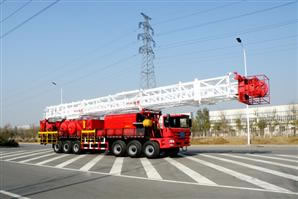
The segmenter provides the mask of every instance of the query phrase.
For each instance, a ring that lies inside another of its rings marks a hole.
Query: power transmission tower
[[[140,85],[141,83],[141,88],[145,89],[152,88],[156,87],[156,81],[153,61],[155,57],[153,49],[154,46],[155,48],[155,42],[152,37],[154,35],[154,31],[149,22],[151,18],[143,13],[140,14],[144,17],[144,22],[139,22],[139,28],[142,28],[144,32],[143,33],[139,33],[137,37],[138,39],[143,41],[143,45],[139,48],[139,53],[142,54],[142,59],[141,76]]]

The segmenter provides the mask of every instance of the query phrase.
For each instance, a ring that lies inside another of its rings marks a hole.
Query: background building
[[[255,107],[251,106],[249,109],[250,124],[251,130],[251,134],[257,136],[276,136],[280,135],[285,136],[289,136],[296,135],[297,128],[298,114],[298,104],[290,104],[286,105],[270,106],[259,107]],[[246,126],[246,109],[244,108],[242,109],[235,109],[216,111],[210,111],[209,113],[211,126],[210,131],[213,136],[216,135],[245,136],[247,135]]]

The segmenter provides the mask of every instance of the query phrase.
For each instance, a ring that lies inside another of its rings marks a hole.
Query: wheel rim
[[[137,147],[135,145],[131,145],[129,148],[129,154],[132,155],[136,155],[137,153]]]
[[[119,155],[122,151],[122,146],[121,148],[120,144],[115,144],[115,145],[113,150],[114,154]]]
[[[79,145],[78,144],[74,144],[73,149],[74,152],[78,152],[79,150]]]
[[[65,144],[64,147],[64,151],[68,151],[69,149],[69,148],[68,144]]]
[[[57,144],[54,145],[54,150],[57,151],[59,151],[59,145]]]
[[[145,149],[145,153],[149,156],[152,156],[154,154],[155,150],[153,146],[151,145],[147,145]]]

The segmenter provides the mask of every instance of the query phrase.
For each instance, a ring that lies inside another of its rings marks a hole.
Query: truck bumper
[[[161,149],[171,148],[175,148],[179,147],[180,148],[188,146],[190,146],[190,140],[188,139],[182,139],[166,138],[153,138],[149,140],[156,141],[159,143]]]

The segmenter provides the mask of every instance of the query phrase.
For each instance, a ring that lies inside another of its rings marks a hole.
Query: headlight
[[[175,140],[171,139],[170,141],[169,139],[169,143],[175,143]]]

